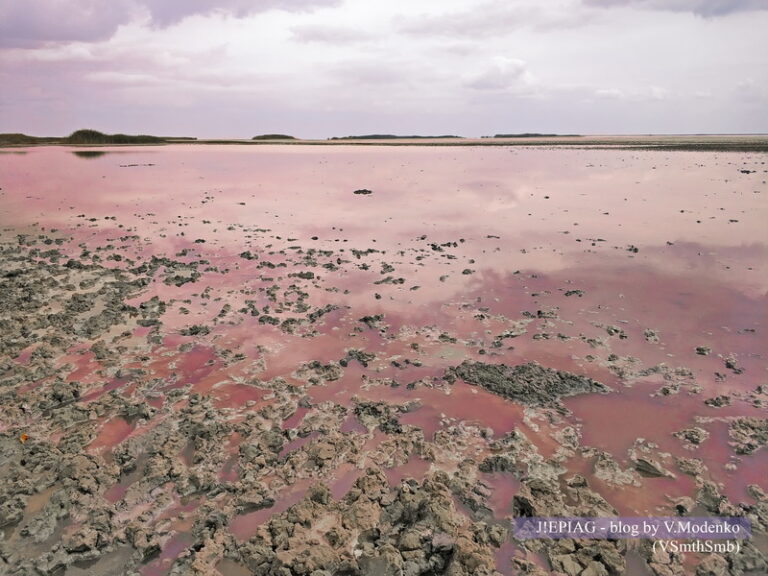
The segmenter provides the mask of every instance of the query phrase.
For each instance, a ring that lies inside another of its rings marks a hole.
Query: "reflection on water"
[[[387,454],[386,433],[355,415],[356,405],[384,403],[398,407],[386,424],[420,431],[419,449],[402,445],[380,464],[392,486],[442,470],[454,474],[460,461],[480,462],[492,451],[492,441],[522,433],[540,458],[559,458],[566,475],[580,474],[623,514],[656,513],[676,497],[694,494],[696,482],[686,475],[641,480],[638,486],[617,487],[595,476],[593,455],[564,452],[562,431],[569,428],[580,445],[609,453],[622,470],[631,467],[633,452],[651,442],[671,470],[677,457],[700,458],[728,497],[742,500],[768,464],[765,450],[736,457],[726,429],[732,418],[764,415],[764,402],[755,391],[765,380],[768,239],[763,157],[747,154],[482,148],[277,147],[168,146],[157,152],[121,147],[123,166],[143,167],[162,158],[151,170],[123,170],[108,163],[79,163],[63,149],[40,147],[30,156],[0,157],[0,224],[11,232],[56,233],[74,239],[55,247],[63,258],[89,258],[101,266],[125,269],[159,261],[156,276],[129,305],[137,312],[154,296],[168,306],[157,327],[150,323],[111,336],[121,352],[110,364],[90,351],[91,343],[61,359],[71,366],[70,379],[82,383],[82,402],[100,402],[110,394],[144,401],[156,411],[152,423],[170,423],[195,394],[211,401],[205,417],[225,429],[217,440],[196,447],[194,434],[179,445],[186,468],[220,451],[208,464],[233,492],[258,474],[244,466],[242,453],[254,454],[261,467],[282,466],[321,446],[325,438],[343,439],[352,455],[322,476],[337,501],[350,489],[367,461],[356,451],[375,447],[382,458]],[[597,379],[614,389],[612,394],[566,398],[560,410],[535,411],[459,381],[448,387],[442,374],[465,359],[511,365],[532,361]],[[240,540],[250,539],[269,518],[301,500],[312,482],[291,468],[274,490],[275,506],[236,515],[227,529]],[[87,451],[104,455],[122,443],[140,441],[147,431],[120,415],[100,420]],[[495,522],[507,521],[521,480],[508,470],[480,475]],[[176,533],[143,572],[161,575],[193,540]],[[710,435],[699,447],[686,445],[674,434],[696,425]],[[140,477],[139,471],[114,486],[105,497],[117,502]],[[266,448],[248,435],[272,430],[281,440]],[[77,158],[96,158],[114,150],[72,151]],[[515,547],[508,542],[497,560],[505,567]],[[238,574],[239,564],[222,560],[220,571]],[[726,395],[730,404],[716,407],[704,400]],[[35,353],[27,349],[15,361],[25,365]],[[180,429],[197,431],[198,423],[185,420]],[[338,374],[321,370],[330,363],[344,368]],[[25,392],[43,385],[30,381]]]
[[[88,159],[92,159],[102,157],[108,153],[104,151],[90,150],[76,150],[71,152],[76,156],[80,158]]]

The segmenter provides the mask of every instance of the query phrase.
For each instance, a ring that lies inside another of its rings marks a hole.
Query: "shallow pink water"
[[[701,457],[729,496],[742,499],[746,484],[760,482],[768,463],[765,449],[741,458],[736,472],[724,469],[734,456],[723,421],[703,425],[713,436],[691,455],[671,433],[694,424],[697,417],[753,416],[761,414],[743,396],[765,381],[768,317],[768,211],[764,156],[757,154],[429,147],[169,146],[160,148],[107,148],[104,156],[84,160],[65,148],[33,148],[24,155],[0,155],[0,225],[8,234],[52,232],[75,240],[58,248],[77,256],[80,242],[92,249],[109,244],[115,248],[101,252],[103,266],[119,266],[105,257],[113,252],[140,261],[163,255],[181,262],[205,260],[200,281],[179,287],[156,281],[130,303],[135,306],[155,296],[171,303],[162,319],[162,344],[146,344],[148,375],[160,381],[148,402],[160,411],[165,393],[181,387],[213,397],[215,408],[231,409],[233,421],[274,402],[258,383],[282,377],[288,385],[306,385],[293,374],[304,361],[336,362],[352,348],[377,354],[367,368],[351,360],[341,379],[306,388],[311,401],[352,405],[353,399],[402,403],[419,400],[422,406],[398,417],[401,423],[420,427],[428,440],[447,423],[461,421],[492,428],[496,438],[519,427],[546,458],[558,447],[546,425],[537,431],[523,422],[523,407],[460,382],[447,389],[439,382],[446,368],[470,359],[511,364],[531,361],[590,376],[613,387],[614,394],[567,398],[563,424],[581,426],[583,444],[611,452],[621,462],[639,436],[674,454]],[[306,290],[311,306],[338,305],[318,322],[289,335],[247,314],[217,316],[226,303],[235,311],[250,301],[259,309],[274,307],[265,290],[273,286]],[[702,393],[650,397],[664,382],[642,377],[628,388],[605,366],[609,355],[638,358],[644,368],[660,364],[688,368]],[[693,481],[680,475],[620,491],[590,477],[590,483],[624,513],[651,512],[669,496],[690,495]],[[135,395],[140,378],[98,378],[92,353],[74,353],[61,360],[74,366],[69,378],[86,384],[85,403],[112,389]],[[253,534],[257,526],[302,498],[309,483],[302,481],[282,491],[275,507],[235,517],[230,529],[240,540]],[[133,433],[125,419],[115,418],[103,424],[90,449],[107,450]],[[503,517],[517,484],[511,477],[489,476],[496,517]],[[189,542],[178,534],[144,572],[159,575]],[[406,465],[386,471],[391,483],[425,474],[430,464],[414,456]],[[358,471],[344,468],[331,486],[336,499],[353,483]],[[525,332],[494,346],[494,337],[526,318]],[[723,393],[735,395],[730,408],[712,409],[702,400]],[[328,251],[315,257],[320,264],[341,262],[338,271],[301,262],[310,249]],[[186,337],[178,332],[193,323],[211,326],[208,335]],[[282,422],[283,429],[297,426],[310,410],[300,408]],[[591,477],[591,464],[575,457],[565,467]],[[382,330],[361,325],[358,318],[383,314]],[[234,483],[239,474],[231,457],[220,476]],[[342,432],[364,432],[351,416],[342,424]],[[744,370],[738,375],[723,365],[728,355]],[[258,267],[262,259],[288,264],[284,269]],[[312,281],[287,276],[306,269],[314,272]],[[134,330],[131,342],[145,342],[148,329]],[[106,497],[118,500],[126,488],[118,484]],[[619,327],[627,338],[607,335],[607,325]],[[283,448],[283,454],[302,448],[305,438]],[[657,331],[659,342],[645,341],[646,329]],[[375,191],[370,197],[351,194],[359,187]],[[710,346],[710,356],[696,355],[696,346]],[[548,321],[537,313],[552,310],[559,316]],[[25,364],[33,351],[27,350],[15,360]],[[400,386],[370,383],[387,377]],[[234,455],[239,438],[225,446]],[[257,256],[249,261],[239,255],[246,250]],[[758,170],[750,175],[738,171],[745,166]],[[397,282],[374,284],[388,276]],[[238,361],[224,350],[243,354]]]

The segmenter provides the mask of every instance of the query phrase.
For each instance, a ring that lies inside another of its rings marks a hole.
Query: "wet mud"
[[[23,155],[0,155],[0,574],[255,575],[446,575],[762,574],[767,571],[768,374],[767,369],[768,257],[766,156],[758,153],[539,149],[169,146],[159,149],[125,148],[81,155],[59,148],[36,147]],[[741,516],[751,520],[754,537],[731,554],[680,554],[652,549],[650,540],[517,540],[511,525],[520,516],[616,516]]]

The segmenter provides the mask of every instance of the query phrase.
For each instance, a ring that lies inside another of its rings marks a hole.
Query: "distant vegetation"
[[[371,134],[367,135],[360,135],[354,136],[333,137],[329,140],[372,140],[395,139],[436,139],[457,138],[461,138],[460,136],[452,135],[425,136],[417,135],[403,135],[381,134]]]
[[[283,134],[264,134],[258,135],[253,137],[252,140],[296,140],[296,138],[292,136]]]
[[[131,144],[162,143],[166,140],[159,137],[147,135],[105,134],[95,130],[83,129],[74,132],[65,139],[66,143],[79,145],[86,144]]]
[[[236,145],[268,143],[291,145],[330,145],[342,143],[346,145],[427,146],[541,146],[562,148],[585,147],[611,149],[757,152],[768,153],[768,137],[756,134],[727,135],[619,135],[606,137],[569,134],[524,133],[483,136],[482,140],[468,139],[453,135],[434,136],[378,134],[336,137],[325,140],[305,140],[282,134],[266,134],[255,137],[251,140],[223,140],[207,139],[199,140],[193,137],[106,134],[93,130],[78,130],[69,136],[61,137],[40,137],[17,133],[0,133],[0,148],[22,148],[39,145],[90,146],[172,144],[229,144]],[[89,150],[79,150],[72,153],[81,158],[97,158],[98,154],[91,154]],[[5,149],[1,153],[9,153]]]
[[[546,138],[555,137],[577,137],[581,135],[575,134],[558,134],[536,133],[517,133],[515,134],[497,134],[492,137],[495,138],[537,138],[548,137]]]
[[[193,141],[197,139],[189,137],[161,137],[146,135],[106,134],[95,130],[83,129],[74,132],[66,137],[39,137],[18,133],[8,133],[0,134],[0,146],[25,146],[45,144],[80,145],[142,144],[159,144],[176,141]]]
[[[4,133],[0,135],[0,145],[10,146],[17,145],[30,145],[42,143],[58,141],[58,138],[43,138],[31,136],[19,133]]]

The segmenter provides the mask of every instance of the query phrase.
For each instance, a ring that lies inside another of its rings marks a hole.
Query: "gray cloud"
[[[402,84],[408,72],[406,65],[393,63],[373,62],[360,61],[356,62],[349,61],[339,63],[329,67],[329,72],[344,85],[367,86],[378,86],[388,84]]]
[[[661,10],[679,12],[690,12],[703,17],[714,17],[727,15],[732,13],[749,11],[768,10],[768,4],[763,0],[582,0],[584,4],[603,8],[607,8],[624,6],[655,10]]]
[[[468,87],[480,90],[506,90],[516,88],[518,89],[528,87],[532,82],[532,78],[524,61],[517,59],[501,57],[497,57],[489,67],[472,81],[467,84]]]
[[[260,132],[285,132],[307,137],[370,132],[489,134],[501,132],[762,132],[768,128],[768,81],[759,73],[766,68],[765,35],[759,31],[768,27],[768,11],[742,12],[757,5],[749,2],[707,3],[678,0],[562,0],[553,3],[536,0],[457,0],[423,3],[406,0],[377,4],[313,0],[218,1],[102,0],[0,0],[0,44],[25,48],[0,51],[0,111],[4,130],[60,135],[87,126],[111,132],[171,133],[201,136],[248,136]],[[174,24],[196,14],[179,27]],[[730,17],[713,16],[742,11]]]
[[[126,0],[112,0],[107,10],[101,0],[69,0],[65,2],[52,2],[44,0],[26,0],[22,2],[15,0],[0,0],[0,47],[33,47],[48,42],[57,42],[77,41],[93,42],[109,38],[121,23],[128,21],[131,16],[132,3]]]
[[[396,23],[399,31],[412,34],[442,35],[446,36],[457,37],[506,32],[523,25],[530,20],[537,10],[522,6],[504,6],[494,3],[486,3],[472,10],[406,18],[399,18]]]
[[[340,0],[135,0],[140,4],[145,6],[149,11],[154,25],[165,27],[179,22],[189,16],[197,14],[224,13],[240,18],[255,13],[263,12],[274,9],[296,12],[308,10],[319,7],[338,5]]]
[[[126,24],[148,15],[152,26],[162,28],[175,24],[192,15],[217,13],[231,15],[238,18],[274,9],[297,12],[320,7],[338,5],[339,0],[110,0],[108,4],[101,0],[65,0],[53,2],[49,0],[0,0],[0,47],[33,48],[47,43],[78,42],[94,42],[110,38],[121,24]]]
[[[471,38],[475,40],[492,35],[503,35],[523,27],[528,27],[543,30],[574,27],[586,23],[591,16],[581,11],[548,10],[540,4],[535,5],[513,4],[507,1],[492,0],[467,10],[431,15],[424,14],[414,17],[397,17],[395,23],[399,31],[408,34]]]
[[[595,90],[594,95],[597,99],[618,100],[622,100],[626,98],[625,93],[619,89],[613,88],[607,88],[605,89],[601,89]]]
[[[331,44],[347,44],[365,41],[371,39],[371,34],[365,31],[339,26],[317,25],[303,25],[290,28],[295,39],[301,42],[313,42]]]

